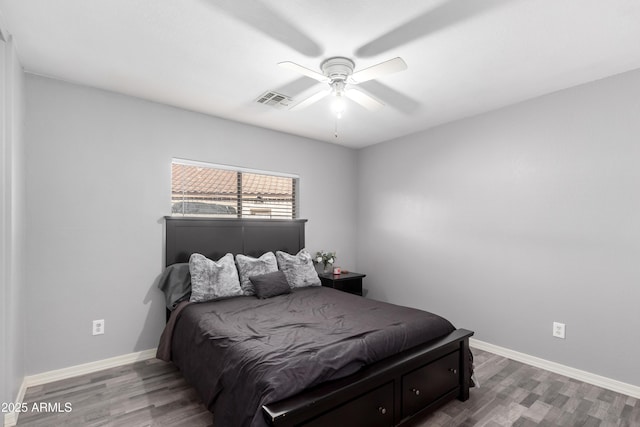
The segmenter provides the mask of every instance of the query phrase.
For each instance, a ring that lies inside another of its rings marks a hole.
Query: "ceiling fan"
[[[332,107],[335,114],[340,117],[345,107],[345,97],[349,98],[370,111],[376,111],[384,106],[385,104],[352,86],[390,74],[408,69],[407,65],[402,58],[397,57],[359,71],[354,72],[355,64],[352,60],[344,57],[333,57],[324,61],[321,65],[322,73],[310,69],[289,61],[277,63],[279,66],[292,70],[323,83],[327,83],[329,87],[322,90],[301,101],[289,110],[300,110],[331,94],[334,96]]]

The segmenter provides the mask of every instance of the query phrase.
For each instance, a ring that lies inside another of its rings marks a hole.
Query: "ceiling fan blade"
[[[233,0],[216,0],[214,1],[206,1],[205,4],[209,5],[246,24],[254,29],[308,57],[317,57],[322,54],[323,48],[306,34],[304,30],[279,13],[274,6],[267,6],[263,0],[245,0],[241,1]]]
[[[325,89],[321,91],[314,94],[290,108],[290,111],[300,110],[309,106],[330,94],[331,90],[329,89]]]
[[[359,104],[368,110],[372,111],[376,111],[384,107],[383,103],[363,92],[353,88],[345,91],[345,95],[350,99]]]
[[[513,2],[509,0],[487,0],[479,1],[449,0],[403,24],[362,46],[355,51],[356,57],[372,57],[394,49],[429,35],[490,11],[495,8],[505,6]]]
[[[278,63],[279,66],[295,71],[306,76],[314,79],[324,83],[331,81],[327,76],[297,64],[289,61],[288,61]]]
[[[412,114],[420,108],[421,103],[414,99],[380,82],[380,81],[373,80],[363,83],[360,87],[378,99],[385,99],[385,106],[391,107],[406,114]],[[286,91],[281,93],[287,93]]]
[[[404,60],[400,56],[354,73],[350,77],[351,82],[357,84],[381,77],[381,76],[405,70],[408,68]]]

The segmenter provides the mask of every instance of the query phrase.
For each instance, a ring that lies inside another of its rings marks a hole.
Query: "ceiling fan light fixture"
[[[335,94],[333,98],[331,107],[337,118],[341,118],[346,108],[346,103],[344,97],[340,94]]]
[[[337,118],[341,118],[343,113],[346,108],[346,101],[344,96],[345,88],[345,84],[343,80],[335,80],[331,83],[333,99],[331,104],[331,108]]]
[[[346,57],[330,57],[321,64],[321,73],[289,61],[281,62],[277,64],[323,83],[329,83],[329,88],[313,95],[295,105],[291,110],[298,110],[306,107],[316,102],[329,94],[333,95],[331,107],[337,118],[341,117],[346,107],[345,97],[355,102],[370,111],[376,111],[383,107],[383,103],[362,91],[356,89],[351,86],[383,76],[407,69],[407,65],[402,58],[398,57],[382,62],[354,73],[355,63]]]

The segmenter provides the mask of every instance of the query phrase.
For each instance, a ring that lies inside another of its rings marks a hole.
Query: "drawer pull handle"
[[[454,374],[457,374],[457,369],[451,368],[450,367],[449,371]]]
[[[412,392],[417,396],[421,395],[420,394],[420,390],[418,389],[412,388],[411,391]]]
[[[381,414],[384,415],[388,412],[387,411],[385,407],[380,406],[378,409]]]

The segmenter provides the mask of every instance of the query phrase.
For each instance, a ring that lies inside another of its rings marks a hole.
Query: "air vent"
[[[293,100],[289,97],[285,95],[272,91],[267,91],[255,100],[257,102],[266,105],[272,106],[278,109],[288,109],[292,104]]]

